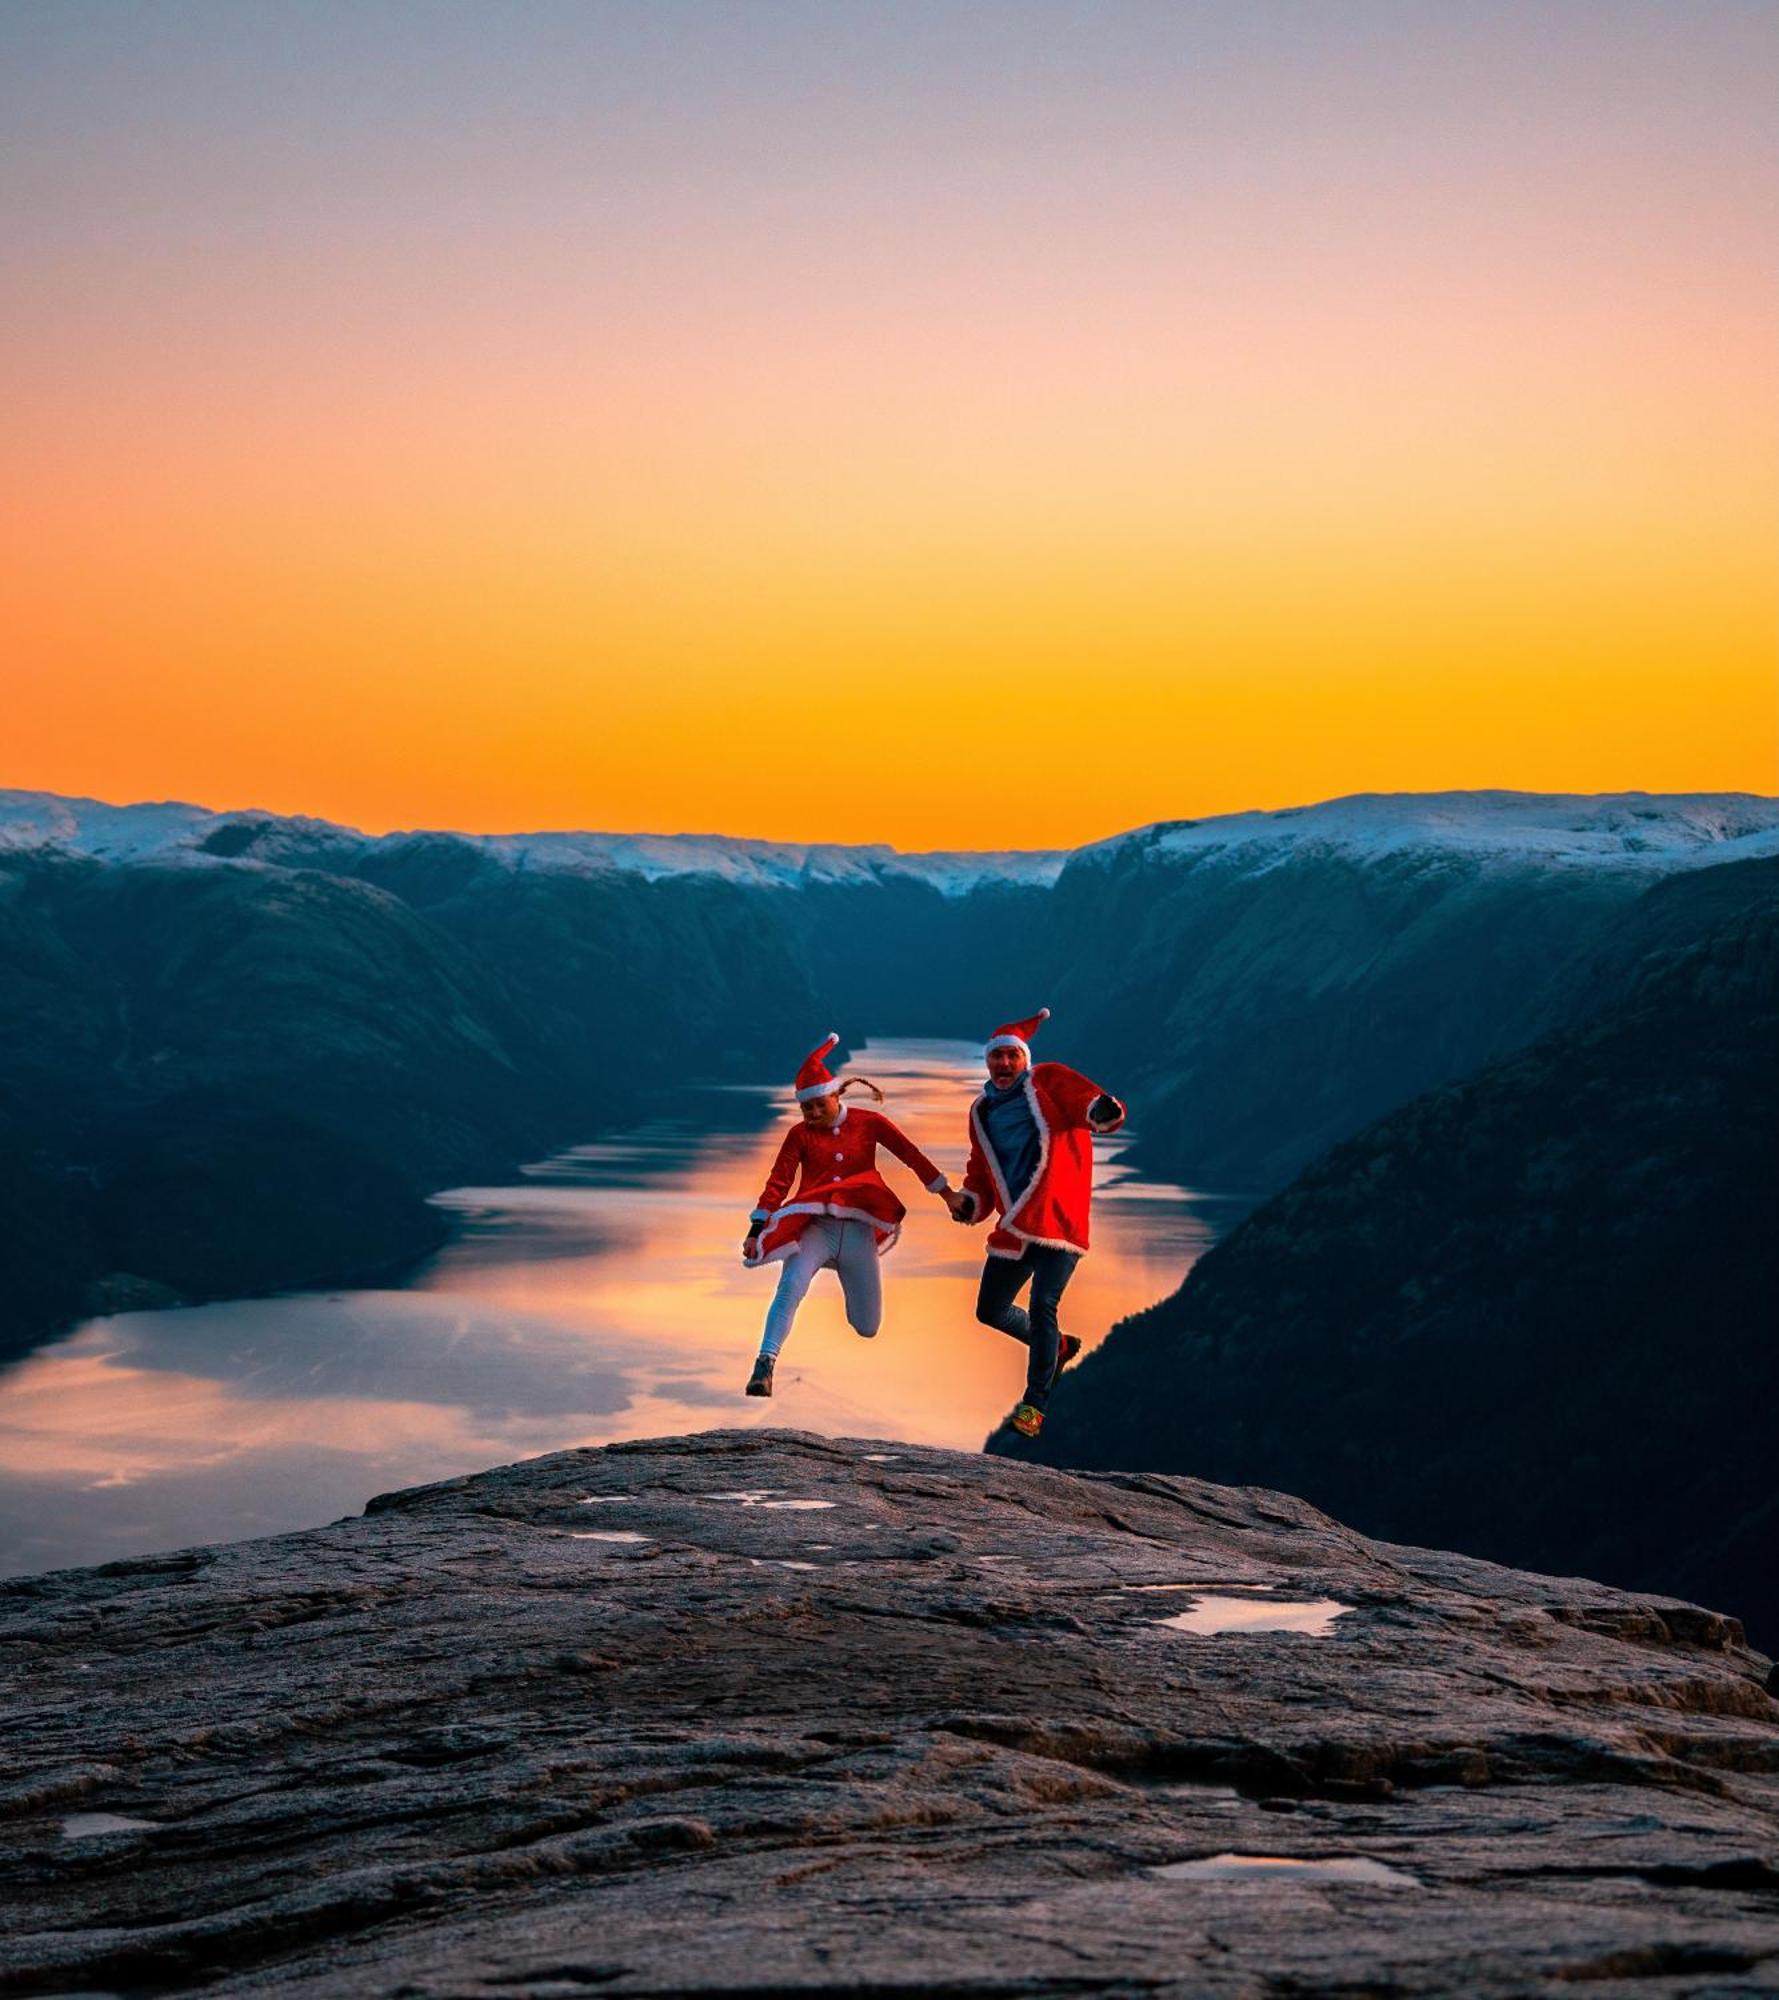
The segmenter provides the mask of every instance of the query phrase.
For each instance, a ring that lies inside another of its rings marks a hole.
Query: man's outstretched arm
[[[1126,1107],[1122,1102],[1091,1079],[1063,1065],[1047,1065],[1049,1072],[1045,1082],[1068,1127],[1085,1127],[1097,1133],[1107,1133],[1117,1130],[1126,1118]]]

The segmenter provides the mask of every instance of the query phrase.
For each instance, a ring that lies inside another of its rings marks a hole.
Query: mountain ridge
[[[1281,858],[1307,843],[1388,855],[1418,845],[1605,865],[1670,866],[1728,840],[1745,853],[1779,851],[1779,799],[1741,792],[1553,794],[1502,789],[1342,795],[1301,805],[1150,823],[1069,849],[901,850],[888,843],[797,842],[698,832],[555,830],[490,834],[415,827],[372,836],[346,824],[252,808],[219,810],[178,801],[116,803],[50,792],[0,789],[0,847],[57,846],[107,859],[169,858],[191,854],[247,859],[262,842],[273,865],[292,865],[303,851],[366,852],[412,842],[461,841],[513,867],[614,867],[653,878],[672,873],[711,873],[763,887],[867,879],[874,872],[910,874],[956,893],[983,880],[1050,883],[1070,863],[1101,865],[1130,848],[1173,858],[1274,849]],[[240,841],[207,850],[206,843],[232,831]]]

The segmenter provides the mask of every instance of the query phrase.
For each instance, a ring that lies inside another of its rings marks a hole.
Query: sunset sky
[[[1172,0],[1168,2],[481,0],[9,0],[0,11],[0,371],[0,785],[320,814],[364,827],[688,829],[927,846],[1069,844],[1141,822],[1385,788],[1779,789],[1778,9],[1766,0]]]

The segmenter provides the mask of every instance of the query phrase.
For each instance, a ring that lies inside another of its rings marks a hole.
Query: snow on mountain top
[[[887,844],[863,846],[765,841],[719,835],[573,832],[486,835],[419,831],[373,836],[322,820],[258,811],[218,812],[179,801],[122,805],[39,792],[0,790],[0,851],[44,848],[105,860],[208,863],[220,857],[283,865],[348,865],[353,858],[414,843],[446,840],[464,843],[515,872],[624,872],[652,881],[671,876],[712,877],[751,887],[790,887],[913,878],[955,896],[990,881],[1049,885],[1069,857],[1062,851],[950,852],[902,853]]]
[[[369,837],[325,821],[301,816],[283,817],[262,812],[224,813],[176,800],[118,805],[93,799],[29,791],[0,789],[0,851],[48,847],[93,858],[123,861],[159,859],[196,849],[219,828],[239,823],[269,826],[306,841],[361,842]]]
[[[1101,867],[1133,855],[1185,862],[1214,858],[1259,871],[1319,851],[1365,860],[1436,851],[1517,865],[1637,866],[1658,869],[1779,852],[1779,799],[1739,793],[1558,795],[1503,791],[1355,795],[1308,806],[1154,824],[1075,851],[901,852],[890,846],[776,842],[710,834],[547,832],[486,835],[417,831],[374,836],[318,819],[252,810],[225,814],[180,801],[121,805],[38,792],[0,790],[0,851],[45,847],[111,861],[210,864],[221,858],[288,866],[349,867],[361,857],[437,840],[463,843],[513,872],[625,873],[651,880],[689,875],[763,888],[917,880],[955,897],[989,882],[1048,886],[1069,864]]]
[[[716,835],[671,834],[544,833],[495,836],[459,836],[512,868],[579,870],[614,868],[652,879],[691,873],[757,887],[796,887],[811,883],[844,884],[912,877],[955,896],[990,880],[1046,885],[1055,880],[1068,856],[1061,851],[903,853],[886,844],[854,846],[826,843],[785,843]]]
[[[1260,871],[1315,852],[1368,861],[1432,851],[1523,865],[1638,866],[1654,869],[1779,853],[1779,799],[1741,793],[1564,795],[1501,791],[1417,794],[1357,794],[1307,806],[1154,824],[1078,850],[1072,865],[1106,866],[1133,855],[1186,862],[1213,857]]]

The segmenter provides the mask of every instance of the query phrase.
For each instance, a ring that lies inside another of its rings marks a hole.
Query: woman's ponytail
[[[885,1101],[885,1093],[871,1080],[861,1077],[848,1077],[840,1085],[836,1095],[842,1098],[850,1089],[859,1088],[869,1091],[879,1104]]]

